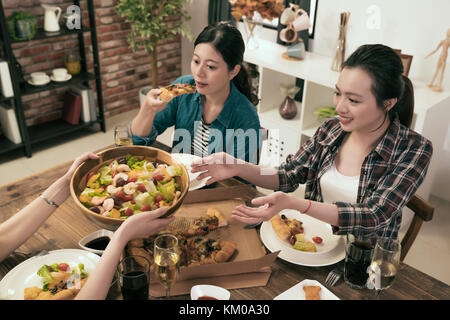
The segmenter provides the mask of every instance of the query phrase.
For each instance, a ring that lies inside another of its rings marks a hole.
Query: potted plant
[[[185,0],[119,0],[115,8],[119,15],[125,19],[131,26],[131,31],[128,37],[128,41],[133,51],[143,48],[151,55],[151,68],[152,78],[151,87],[141,88],[140,93],[145,96],[152,86],[154,88],[158,87],[157,47],[162,40],[169,40],[180,34],[192,40],[192,35],[185,23],[190,19],[188,13],[184,8]],[[176,16],[180,19],[168,21],[168,16]]]
[[[29,13],[20,11],[16,11],[5,20],[7,20],[8,30],[11,37],[15,40],[32,40],[36,33],[36,17]]]

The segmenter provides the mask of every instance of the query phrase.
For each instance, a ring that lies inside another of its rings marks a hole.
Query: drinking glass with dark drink
[[[353,288],[360,289],[365,288],[368,276],[367,272],[368,268],[371,263],[372,259],[373,250],[370,244],[357,238],[351,234],[347,234],[346,239],[345,249],[346,251],[344,267],[344,280],[349,286]]]
[[[145,257],[141,256],[131,255],[123,259],[118,266],[118,273],[121,290],[124,300],[147,300],[149,295],[149,282],[150,262]]]
[[[164,234],[159,236],[155,239],[154,248],[154,261],[156,265],[155,273],[158,278],[159,282],[164,286],[166,293],[166,297],[170,297],[170,290],[171,286],[175,283],[177,277],[178,271],[178,263],[180,256],[178,245],[178,239],[174,235],[170,234]]]
[[[130,134],[128,130],[127,126],[121,125],[120,126],[116,126],[114,130],[114,134],[115,146],[117,147],[124,146],[128,146],[133,144],[131,135]]]
[[[401,249],[401,245],[398,239],[384,238],[382,237],[377,240],[369,270],[369,275],[371,284],[376,290],[376,295],[378,298],[380,291],[389,288],[392,284],[399,268]]]

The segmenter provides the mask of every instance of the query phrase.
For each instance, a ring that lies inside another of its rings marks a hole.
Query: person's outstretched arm
[[[99,263],[91,274],[83,287],[78,294],[75,299],[88,300],[101,300],[106,298],[121,255],[127,243],[131,240],[141,238],[145,238],[162,230],[171,222],[176,218],[172,217],[158,219],[168,210],[165,208],[161,208],[154,211],[140,213],[129,218],[117,229],[101,258]]]
[[[32,236],[56,209],[60,205],[67,199],[70,194],[70,181],[73,173],[78,166],[87,159],[96,159],[99,157],[92,153],[85,153],[74,161],[72,165],[65,175],[60,178],[52,184],[42,193],[42,197],[38,197],[17,213],[6,221],[0,225],[0,261],[1,261],[28,239]]]
[[[237,176],[253,184],[263,188],[275,190],[279,188],[279,182],[278,171],[274,168],[259,166],[234,157],[224,152],[216,153],[204,158],[194,161],[191,165],[192,169],[191,172],[202,172],[197,178],[197,180],[201,180],[205,178],[210,177],[206,182],[206,186],[216,182]]]

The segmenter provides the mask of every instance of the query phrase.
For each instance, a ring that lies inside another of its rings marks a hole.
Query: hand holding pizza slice
[[[196,87],[192,85],[185,83],[183,84],[174,84],[164,87],[159,90],[161,90],[160,99],[165,102],[169,102],[176,97],[185,94],[191,93],[195,93],[196,91]]]

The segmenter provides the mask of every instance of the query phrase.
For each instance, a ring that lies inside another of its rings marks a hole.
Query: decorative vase
[[[279,108],[279,112],[282,118],[289,120],[290,119],[294,118],[297,114],[297,107],[294,98],[297,93],[300,89],[300,88],[295,86],[290,88],[284,86],[280,86],[280,89],[283,95],[286,95],[285,99],[284,99]]]
[[[279,112],[283,119],[290,119],[294,118],[297,114],[297,108],[294,100],[288,96],[287,95],[279,108]]]
[[[350,16],[350,12],[342,12],[340,15],[339,36],[336,47],[336,52],[332,63],[331,68],[334,71],[340,71],[341,64],[343,63],[345,59],[346,43],[346,37],[348,21]]]
[[[261,28],[261,23],[248,19],[244,16],[243,19],[242,17],[243,21],[244,28],[246,35],[246,48],[251,49],[258,49],[259,47],[259,42],[257,36],[257,34]]]

